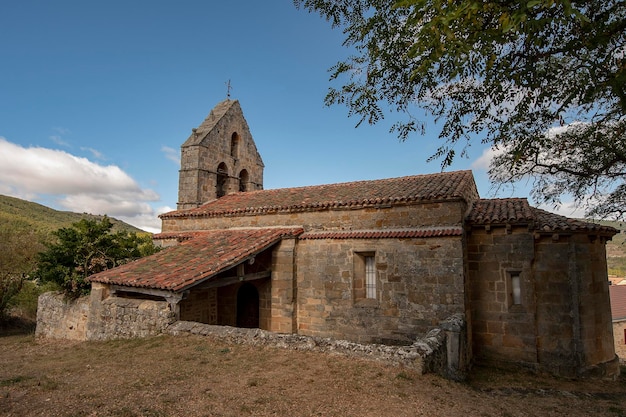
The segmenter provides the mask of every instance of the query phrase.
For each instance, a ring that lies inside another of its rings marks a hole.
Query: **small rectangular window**
[[[376,299],[376,279],[375,260],[374,256],[365,256],[365,266],[366,288],[366,298]]]
[[[522,304],[521,283],[521,275],[519,271],[512,271],[508,273],[509,277],[511,300],[511,305],[518,305]]]
[[[626,329],[624,329],[624,344],[626,344]]]
[[[377,300],[377,276],[375,256],[375,252],[354,252],[353,286],[353,294],[355,302],[360,303],[363,301],[370,300],[364,304],[369,306],[371,301]]]

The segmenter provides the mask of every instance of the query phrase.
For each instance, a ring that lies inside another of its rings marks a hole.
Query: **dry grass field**
[[[617,381],[573,381],[526,373],[475,369],[469,381],[457,384],[434,375],[420,376],[409,370],[375,362],[334,355],[238,345],[229,345],[206,338],[191,336],[177,338],[169,336],[142,339],[101,342],[79,342],[36,340],[32,334],[0,335],[0,416],[377,416],[626,416],[626,376]]]

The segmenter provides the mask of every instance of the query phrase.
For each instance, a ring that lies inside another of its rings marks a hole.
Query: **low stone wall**
[[[89,297],[87,296],[74,300],[69,300],[65,298],[63,294],[55,292],[48,292],[39,296],[37,314],[36,336],[57,339],[80,340],[86,340],[89,306]]]
[[[146,337],[162,334],[166,328],[176,320],[176,315],[171,311],[167,302],[161,301],[130,299],[115,297],[110,297],[100,303],[100,315],[95,314],[93,320],[90,320],[87,336],[87,340],[104,340],[122,338]]]
[[[426,336],[415,341],[412,345],[404,346],[392,346],[376,344],[361,344],[343,340],[306,336],[295,334],[280,334],[258,329],[247,329],[224,326],[211,325],[194,322],[178,321],[170,326],[165,332],[171,335],[178,336],[189,334],[206,336],[230,343],[237,344],[247,344],[257,346],[268,346],[303,351],[322,352],[379,361],[414,369],[422,374],[429,373],[436,373],[449,378],[457,379],[462,373],[456,371],[453,376],[449,371],[447,355],[448,349],[446,331],[438,328],[431,330]]]
[[[421,373],[436,373],[455,380],[463,379],[465,375],[465,352],[464,333],[465,323],[462,315],[455,315],[442,322],[440,327],[433,329],[424,337],[417,339],[409,346],[393,346],[378,344],[362,344],[342,340],[293,334],[275,333],[259,329],[248,329],[204,324],[190,321],[176,321],[176,315],[165,301],[144,300],[115,297],[108,297],[102,300],[99,291],[93,291],[91,295],[68,301],[61,293],[44,293],[39,298],[36,335],[40,337],[77,340],[104,340],[155,336],[161,334],[181,335],[192,334],[212,337],[229,343],[268,346],[291,349],[331,353],[380,361],[413,369]]]
[[[57,339],[82,340],[104,340],[122,338],[144,337],[162,334],[168,326],[175,322],[177,316],[171,310],[168,303],[164,301],[143,300],[112,297],[99,301],[94,294],[73,300],[66,299],[63,294],[52,292],[40,295],[38,302],[36,336]]]

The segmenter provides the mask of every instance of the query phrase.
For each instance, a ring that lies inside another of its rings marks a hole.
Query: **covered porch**
[[[110,303],[112,298],[140,300],[149,300],[166,304],[177,320],[246,328],[255,328],[282,333],[291,333],[295,331],[294,302],[294,253],[296,238],[302,232],[302,228],[265,228],[251,229],[224,230],[157,236],[168,240],[176,239],[178,244],[167,247],[159,253],[90,277],[90,281],[99,288],[92,295],[100,300],[91,303],[96,309],[106,300]]]

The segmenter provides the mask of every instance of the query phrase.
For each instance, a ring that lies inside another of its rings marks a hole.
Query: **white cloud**
[[[549,205],[539,205],[538,208],[567,217],[572,218],[585,219],[585,208],[578,204],[573,201],[566,201],[557,206]]]
[[[471,167],[472,169],[488,171],[491,163],[492,159],[503,151],[494,147],[490,147],[485,149],[481,155],[476,160],[472,162]]]
[[[57,133],[55,134],[50,136],[49,139],[51,140],[56,144],[60,146],[66,147],[70,147],[69,143],[63,139],[63,135],[64,136],[70,133],[70,130],[66,128],[60,127],[54,127],[53,130]]]
[[[180,166],[180,152],[177,150],[167,146],[162,146],[161,151],[164,153],[165,157]]]
[[[134,179],[115,165],[102,166],[85,158],[75,156],[63,151],[38,147],[23,147],[0,137],[0,192],[6,194],[33,201],[42,196],[52,196],[62,209],[80,213],[105,214],[125,221],[138,227],[156,229],[160,228],[160,222],[155,211],[148,203],[159,201],[160,197],[154,190],[141,188]]]
[[[70,147],[69,143],[62,139],[62,137],[58,135],[52,135],[48,138],[56,144],[60,146],[66,147]]]
[[[97,159],[103,160],[105,159],[104,154],[97,150],[92,148],[86,147],[80,147],[81,150],[90,152],[93,156],[93,157]]]

